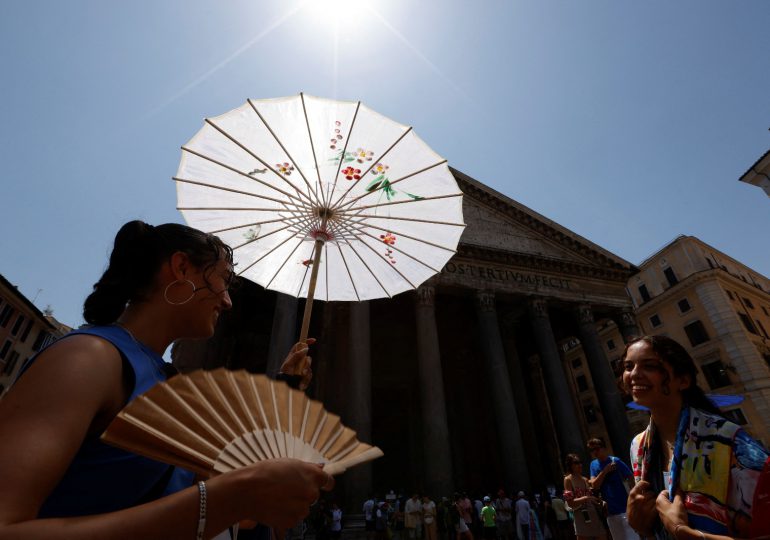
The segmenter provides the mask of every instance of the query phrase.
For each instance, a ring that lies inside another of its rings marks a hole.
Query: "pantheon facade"
[[[346,472],[335,491],[354,512],[369,493],[418,491],[437,498],[455,491],[533,490],[561,484],[563,455],[573,451],[585,456],[585,438],[595,432],[586,426],[561,344],[580,342],[588,366],[605,435],[616,454],[625,458],[631,435],[623,401],[597,329],[614,324],[624,339],[639,333],[624,285],[637,269],[628,262],[460,172],[452,170],[462,191],[466,227],[456,253],[440,272],[416,290],[388,299],[358,303],[315,302],[310,334],[319,340],[312,350],[314,379],[308,393],[359,433],[359,438],[383,448],[384,458]],[[215,337],[206,342],[179,342],[173,350],[174,363],[182,370],[224,366],[274,374],[297,335],[304,301],[265,290],[247,281],[233,294],[234,309],[221,318]]]

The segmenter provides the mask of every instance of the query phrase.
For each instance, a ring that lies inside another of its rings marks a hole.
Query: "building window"
[[[708,384],[711,389],[716,389],[731,385],[732,384],[724,366],[721,361],[717,360],[703,365],[701,369],[706,379]]]
[[[7,362],[3,371],[3,374],[7,375],[12,373],[20,355],[17,351],[13,351],[10,356]]]
[[[6,355],[7,355],[12,343],[10,340],[6,340],[2,347],[1,349],[0,347],[0,359],[5,359]]]
[[[41,329],[32,347],[33,351],[39,351],[41,347],[45,344],[49,335],[47,331]]]
[[[662,322],[660,318],[656,313],[649,318],[649,320],[653,328],[656,328],[662,325]]]
[[[696,346],[709,340],[709,337],[704,326],[700,320],[697,320],[685,326],[684,329],[692,346]]]
[[[750,299],[744,297],[743,299],[744,303],[748,308],[753,309],[754,309],[754,306]]]
[[[621,360],[621,358],[615,358],[610,361],[611,367],[613,372],[616,377],[620,377],[622,374],[623,370],[623,366]]]
[[[6,327],[13,313],[14,309],[8,304],[6,304],[3,309],[0,313],[0,326]]]
[[[740,408],[732,409],[733,410],[722,411],[722,416],[736,424],[741,425],[746,425],[748,422],[745,416]]]
[[[588,423],[594,423],[598,422],[598,419],[595,408],[592,404],[587,404],[583,406],[584,413]]]
[[[672,268],[668,267],[664,269],[664,274],[670,286],[675,286],[678,282],[678,280]]]
[[[756,319],[755,321],[758,327],[762,333],[766,338],[770,338],[770,337],[759,319]]]
[[[582,358],[578,357],[572,360],[572,367],[575,368],[579,368],[582,364]]]
[[[651,297],[647,288],[645,284],[642,284],[638,286],[638,290],[642,298],[642,301],[645,302],[650,301]]]
[[[608,350],[613,350],[616,348],[616,344],[615,344],[613,339],[610,339],[606,342]]]
[[[747,315],[743,313],[738,313],[738,314],[746,329],[748,331],[753,334],[758,335],[759,334],[751,319]]]
[[[733,301],[734,299],[733,295],[729,290],[725,290],[730,300]]]
[[[12,336],[16,336],[21,328],[25,320],[25,317],[21,314],[19,314],[12,328],[11,333]]]
[[[576,377],[576,381],[579,393],[580,392],[584,392],[588,390],[588,384],[585,375],[580,375]]]
[[[29,320],[27,323],[25,330],[23,331],[21,337],[19,338],[21,343],[25,342],[32,328],[34,320]]]
[[[685,313],[691,309],[691,307],[687,299],[685,298],[684,298],[677,303],[679,310],[681,313]]]

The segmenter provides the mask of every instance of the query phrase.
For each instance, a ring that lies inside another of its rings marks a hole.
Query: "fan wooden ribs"
[[[331,474],[338,474],[355,465],[375,459],[383,455],[380,449],[358,441],[355,432],[341,423],[340,417],[326,411],[321,403],[310,399],[302,392],[289,388],[285,383],[273,381],[266,376],[220,368],[212,371],[200,371],[178,376],[157,385],[128,404],[116,417],[102,436],[105,442],[132,452],[190,470],[205,476],[245,467],[266,459],[289,457],[315,463],[325,463],[324,468]]]

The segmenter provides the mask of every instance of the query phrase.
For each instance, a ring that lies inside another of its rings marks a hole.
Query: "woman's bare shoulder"
[[[93,335],[75,334],[61,339],[41,352],[4,398],[22,399],[36,396],[45,395],[50,402],[73,399],[87,407],[94,402],[101,404],[111,396],[122,393],[122,358],[117,348],[105,339]]]

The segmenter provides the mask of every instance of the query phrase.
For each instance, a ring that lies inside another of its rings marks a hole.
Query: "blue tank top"
[[[106,444],[97,437],[92,437],[85,440],[61,480],[43,504],[39,513],[39,518],[88,515],[121,510],[185,488],[191,485],[194,479],[193,473],[179,468],[170,469],[169,465],[124,451]],[[118,326],[97,326],[74,331],[62,338],[81,334],[97,336],[106,340],[118,349],[124,361],[124,369],[131,366],[134,383],[129,402],[159,382],[166,380],[163,357],[136,341],[126,330]],[[25,371],[33,361],[34,357],[24,367]],[[161,484],[167,479],[165,489]]]

